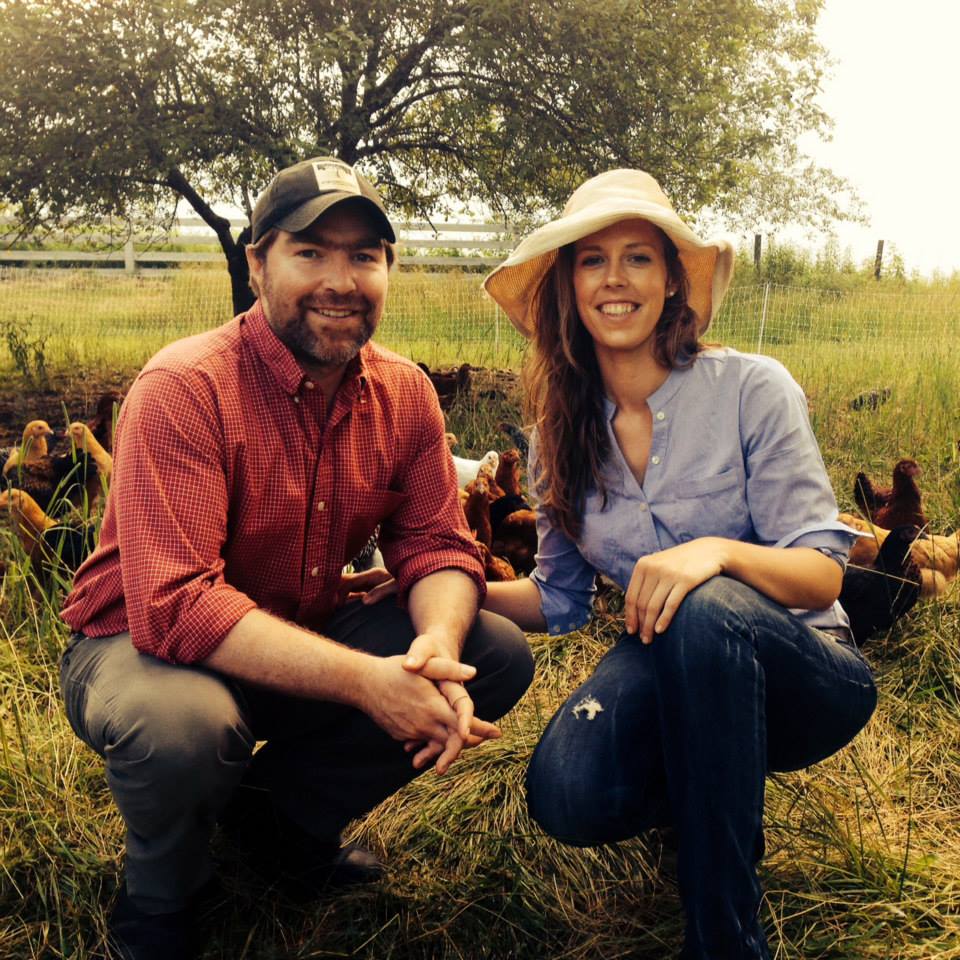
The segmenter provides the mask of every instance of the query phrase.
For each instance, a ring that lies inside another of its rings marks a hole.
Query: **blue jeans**
[[[876,706],[876,691],[869,668],[853,645],[813,629],[779,605],[738,581],[716,576],[686,596],[667,631],[645,647],[636,636],[624,634],[601,661],[593,675],[556,712],[535,751],[526,777],[530,815],[551,835],[570,844],[588,846],[627,839],[652,826],[674,826],[678,836],[678,881],[686,918],[684,958],[702,960],[770,957],[759,916],[762,895],[755,867],[763,852],[762,815],[766,772],[799,769],[826,758],[849,742],[865,724]]]

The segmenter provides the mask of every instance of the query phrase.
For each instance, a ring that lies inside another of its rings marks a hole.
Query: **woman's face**
[[[573,280],[576,303],[580,318],[593,339],[597,353],[651,351],[654,331],[660,318],[666,297],[672,294],[668,289],[668,271],[661,232],[646,220],[633,219],[621,221],[577,241],[574,247]]]

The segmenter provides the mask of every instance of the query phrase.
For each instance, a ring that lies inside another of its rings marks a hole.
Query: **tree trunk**
[[[248,225],[242,230],[235,243],[232,251],[226,253],[228,266],[231,282],[231,290],[234,315],[247,311],[252,307],[256,299],[249,285],[249,271],[245,251],[245,247],[251,238],[251,229]]]
[[[249,225],[242,231],[235,242],[232,236],[229,220],[216,214],[187,180],[181,171],[174,167],[168,172],[167,181],[168,185],[184,198],[204,221],[215,231],[226,260],[231,282],[231,290],[233,315],[246,311],[252,306],[255,299],[248,285],[249,276],[245,252],[245,247],[250,238],[251,233]]]

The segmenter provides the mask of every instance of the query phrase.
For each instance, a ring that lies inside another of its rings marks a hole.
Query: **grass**
[[[504,738],[466,755],[445,778],[428,773],[354,826],[350,834],[386,856],[390,876],[376,888],[296,907],[263,887],[222,849],[228,897],[209,917],[212,935],[205,958],[337,957],[380,958],[663,958],[677,953],[682,933],[672,854],[657,833],[596,851],[566,848],[546,838],[525,816],[522,783],[526,762],[545,723],[562,699],[590,670],[618,633],[616,620],[605,617],[567,638],[530,637],[537,664],[535,685],[503,724]],[[960,617],[955,594],[925,604],[867,649],[881,688],[877,715],[850,747],[810,770],[769,778],[766,809],[765,920],[778,958],[960,958]],[[121,865],[122,827],[106,788],[99,759],[74,737],[63,715],[57,684],[57,656],[67,634],[55,615],[59,596],[40,596],[17,545],[8,537],[0,606],[0,957],[86,959],[102,945],[104,917]],[[960,526],[960,407],[955,400],[960,361],[944,336],[914,340],[912,331],[893,327],[882,336],[813,340],[809,331],[768,348],[788,365],[809,396],[812,418],[841,508],[851,508],[853,475],[859,468],[884,481],[897,458],[911,454],[921,465],[926,510],[937,533]],[[516,415],[515,395],[504,401],[464,400],[450,412],[450,426],[467,454],[505,445],[496,422]],[[851,401],[862,392],[887,387],[892,393],[876,410],[852,410]],[[737,345],[749,347],[755,329],[738,339]],[[715,333],[726,338],[722,317]]]
[[[138,368],[166,342],[220,325],[231,317],[228,277],[222,267],[193,265],[174,270],[145,270],[132,276],[116,270],[0,269],[0,290],[7,308],[0,332],[8,346],[37,346],[21,364],[42,364],[50,376],[63,371]],[[812,287],[787,273],[790,283],[774,282],[746,267],[728,296],[710,334],[737,347],[786,355],[793,346],[802,358],[811,346],[835,344],[847,353],[892,349],[895,357],[909,347],[947,345],[955,337],[960,305],[960,281],[922,284],[891,281],[879,284],[836,272],[825,276],[838,286]],[[525,343],[502,313],[480,293],[480,275],[454,270],[443,274],[401,269],[393,273],[386,311],[377,335],[382,344],[433,367],[449,367],[465,362],[500,369],[519,367]]]

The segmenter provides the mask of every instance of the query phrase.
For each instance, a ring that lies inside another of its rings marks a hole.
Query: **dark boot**
[[[108,957],[112,960],[191,960],[199,954],[203,944],[200,921],[204,913],[222,893],[219,883],[213,878],[192,897],[184,909],[170,913],[152,914],[140,909],[123,886],[108,920]]]
[[[267,881],[276,885],[293,900],[310,900],[330,889],[379,881],[384,873],[384,865],[373,853],[355,844],[343,845],[339,836],[328,839],[314,837],[279,811],[274,804],[268,789],[241,784],[220,818],[221,829],[244,862]]]

